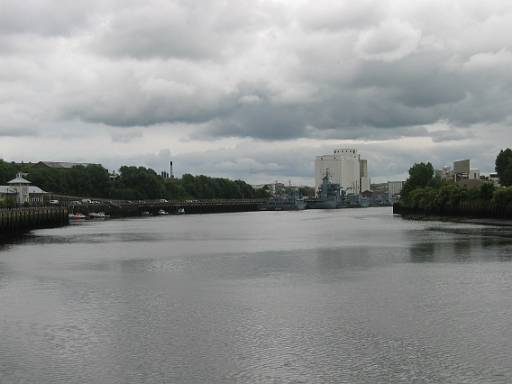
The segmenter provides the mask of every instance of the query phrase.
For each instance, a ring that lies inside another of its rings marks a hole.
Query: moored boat
[[[345,192],[341,189],[339,184],[331,183],[330,179],[327,173],[322,180],[322,184],[320,185],[318,193],[318,197],[311,199],[306,199],[306,209],[334,209],[343,207],[344,205]]]
[[[92,212],[90,213],[89,214],[89,218],[92,219],[105,219],[111,217],[103,212]]]
[[[70,213],[68,216],[69,220],[77,221],[78,220],[85,220],[86,218],[86,216],[81,213],[77,212],[78,213]]]

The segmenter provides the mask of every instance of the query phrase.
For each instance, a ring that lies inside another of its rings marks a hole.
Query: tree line
[[[263,189],[255,190],[252,186],[241,180],[232,180],[225,178],[215,178],[202,175],[196,176],[185,174],[180,178],[163,178],[153,170],[145,167],[127,166],[122,166],[115,176],[109,174],[108,170],[99,165],[76,166],[68,169],[58,168],[51,168],[34,164],[18,164],[10,163],[0,160],[0,185],[4,185],[20,171],[28,174],[26,178],[47,192],[76,196],[131,200],[162,199],[176,200],[191,199],[236,199],[265,198],[269,196],[268,190]]]
[[[498,154],[494,166],[501,184],[498,188],[492,182],[485,182],[476,188],[470,188],[460,185],[453,181],[441,180],[440,176],[435,174],[432,163],[415,163],[409,170],[409,177],[405,183],[401,193],[400,206],[407,208],[435,212],[454,211],[460,207],[467,206],[486,208],[491,208],[508,212],[512,212],[512,150],[508,148]]]

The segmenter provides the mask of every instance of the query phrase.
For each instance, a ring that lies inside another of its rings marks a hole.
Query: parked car
[[[82,199],[81,202],[85,204],[90,204],[93,202],[89,199]]]
[[[49,204],[52,205],[57,205],[59,204],[59,200],[51,199],[53,200],[49,200]]]
[[[168,203],[168,200],[166,199],[160,199],[159,202],[162,203]]]

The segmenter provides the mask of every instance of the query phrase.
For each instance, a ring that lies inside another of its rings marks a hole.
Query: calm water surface
[[[278,212],[177,216],[105,221],[34,232],[24,240],[0,248],[0,383],[349,383],[512,383],[512,229],[437,222],[412,222],[393,217],[389,207],[330,211]]]

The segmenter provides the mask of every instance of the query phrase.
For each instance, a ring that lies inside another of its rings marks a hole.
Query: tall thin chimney
[[[172,179],[174,178],[173,169],[173,163],[174,162],[170,161],[170,178]]]

